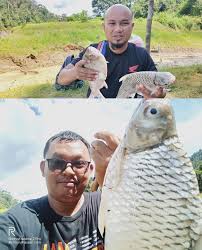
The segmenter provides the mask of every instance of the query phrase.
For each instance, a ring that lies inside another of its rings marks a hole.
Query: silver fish
[[[138,84],[142,84],[148,89],[153,92],[154,92],[156,87],[159,86],[166,87],[171,84],[174,83],[175,79],[176,79],[174,75],[169,72],[163,72],[149,71],[145,71],[143,72],[139,72],[128,74],[120,78],[119,82],[123,81],[122,82],[122,84],[120,88],[118,93],[117,98],[127,98],[137,93],[137,89]]]
[[[183,148],[177,136],[174,114],[171,106],[167,100],[150,99],[142,101],[134,113],[129,123],[124,136],[120,144],[113,155],[106,172],[104,183],[102,190],[101,201],[99,215],[99,228],[101,233],[105,230],[105,250],[182,250],[202,250],[202,201],[199,197],[199,192],[197,180],[191,162]]]
[[[108,88],[108,87],[105,81],[107,77],[107,61],[106,61],[104,56],[102,55],[100,51],[95,48],[91,46],[89,46],[86,50],[84,56],[83,54],[83,59],[89,61],[84,66],[89,69],[93,69],[99,72],[98,77],[96,81],[90,81],[89,84],[91,91],[89,98],[104,98],[104,97],[100,91],[100,89],[104,87]]]

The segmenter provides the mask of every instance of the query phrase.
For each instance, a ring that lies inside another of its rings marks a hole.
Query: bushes
[[[153,19],[164,25],[176,30],[178,29],[183,30],[181,29],[190,30],[201,30],[202,28],[202,18],[200,17],[181,16],[179,17],[174,14],[170,14],[164,12],[157,14],[156,14]]]

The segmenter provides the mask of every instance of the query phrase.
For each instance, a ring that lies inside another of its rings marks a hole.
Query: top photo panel
[[[117,1],[95,0],[25,0],[2,0],[0,4],[0,98],[55,98],[59,97],[66,98],[117,98],[202,98],[202,0],[155,0],[122,0]]]

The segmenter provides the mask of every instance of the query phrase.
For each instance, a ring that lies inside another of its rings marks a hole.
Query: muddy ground
[[[68,45],[64,48],[59,51],[55,51],[50,53],[46,52],[36,56],[32,54],[22,57],[15,57],[11,56],[2,58],[0,58],[0,91],[2,91],[21,85],[49,83],[54,82],[55,77],[59,70],[66,56],[73,54],[77,55],[81,48],[79,48],[73,45]],[[162,48],[157,50],[152,51],[151,55],[157,65],[158,68],[164,67],[187,66],[195,64],[202,64],[202,50],[177,48],[175,49]]]

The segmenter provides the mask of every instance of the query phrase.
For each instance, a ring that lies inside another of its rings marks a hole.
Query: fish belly
[[[120,183],[115,189],[108,189],[104,187],[107,198],[106,223],[105,246],[106,250],[127,250],[131,249],[136,250],[190,250],[199,237],[196,224],[199,219],[200,211],[202,207],[198,207],[197,196],[199,192],[196,177],[193,172],[193,168],[185,152],[179,146],[178,141],[172,139],[167,141],[162,145],[153,149],[138,153],[128,153],[125,157]]]

